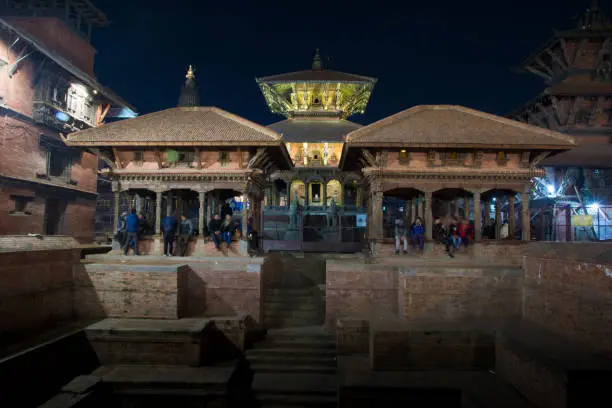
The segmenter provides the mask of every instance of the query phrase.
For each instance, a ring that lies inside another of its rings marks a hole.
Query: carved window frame
[[[521,159],[519,164],[521,168],[529,168],[530,164],[530,152],[526,151],[528,152],[521,152]]]
[[[461,153],[454,151],[450,151],[452,152],[445,152],[441,153],[442,162],[444,166],[454,166],[462,164],[465,161]]]
[[[498,166],[506,166],[509,160],[507,152],[503,151],[500,151],[496,152],[496,162]]]
[[[474,152],[473,168],[481,168],[483,159],[484,157],[484,152],[480,150],[478,150]]]
[[[411,152],[410,152],[406,149],[401,149],[398,153],[398,162],[403,165],[407,165],[410,163],[411,159]]]
[[[427,160],[428,166],[433,167],[435,164],[436,160],[436,156],[437,152],[435,150],[431,150],[427,152]]]
[[[35,199],[34,198],[25,196],[15,195],[10,195],[10,200],[12,201],[12,205],[13,209],[9,211],[9,215],[16,216],[27,216],[32,214],[28,209],[28,204]]]
[[[230,152],[228,151],[219,151],[219,155],[218,159],[221,166],[221,167],[225,167],[229,165],[231,161],[230,158]]]
[[[133,152],[133,163],[137,166],[142,166],[144,162],[144,151],[140,150],[137,150]]]

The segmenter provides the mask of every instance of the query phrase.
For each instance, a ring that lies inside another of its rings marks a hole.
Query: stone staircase
[[[291,327],[297,327],[321,325],[324,320],[324,310],[323,295],[317,287],[308,287],[310,288],[290,289],[268,289],[267,293],[264,300],[264,320],[266,327],[270,328]]]
[[[257,406],[262,407],[337,407],[336,346],[332,336],[321,327],[304,327],[301,328],[269,330],[267,339],[256,344],[255,348],[246,352],[247,360],[254,375],[252,390]]]

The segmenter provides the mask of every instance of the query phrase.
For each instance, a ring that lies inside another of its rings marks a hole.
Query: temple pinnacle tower
[[[199,90],[196,83],[195,78],[195,71],[191,65],[189,65],[186,77],[185,85],[182,87],[178,102],[178,107],[189,107],[200,106]]]

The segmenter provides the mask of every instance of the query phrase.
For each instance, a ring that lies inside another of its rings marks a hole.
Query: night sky
[[[535,75],[517,73],[516,68],[557,29],[572,27],[576,24],[575,18],[588,7],[590,0],[517,0],[502,2],[475,0],[464,2],[446,0],[430,1],[424,6],[387,6],[385,0],[344,2],[334,1],[323,3],[304,1],[192,1],[98,0],[94,3],[108,15],[112,25],[95,31],[92,43],[97,48],[96,73],[100,82],[111,88],[132,104],[143,114],[175,106],[188,64],[195,65],[202,106],[216,106],[264,125],[283,119],[268,112],[254,78],[310,68],[315,49],[320,47],[326,68],[379,78],[365,115],[354,115],[351,120],[366,124],[418,104],[457,104],[497,114],[505,114],[533,98],[544,89],[544,81]],[[210,6],[215,3],[233,6]]]

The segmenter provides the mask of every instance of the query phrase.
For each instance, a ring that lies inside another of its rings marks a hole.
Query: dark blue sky
[[[188,64],[194,64],[201,95],[201,105],[216,106],[262,124],[268,124],[283,118],[269,113],[253,78],[309,68],[315,48],[320,48],[329,69],[375,77],[379,79],[365,114],[352,117],[355,122],[369,123],[417,104],[458,104],[498,114],[506,114],[543,91],[545,83],[533,74],[518,74],[512,70],[552,35],[553,28],[562,29],[576,24],[573,18],[583,13],[590,0],[516,0],[501,2],[478,0],[463,2],[445,0],[431,1],[421,6],[394,6],[383,0],[342,2],[338,1],[318,2],[312,1],[195,1],[97,0],[96,4],[107,13],[112,24],[94,33],[93,44],[97,49],[96,72],[101,83],[110,87],[135,106],[141,114],[175,106]]]

